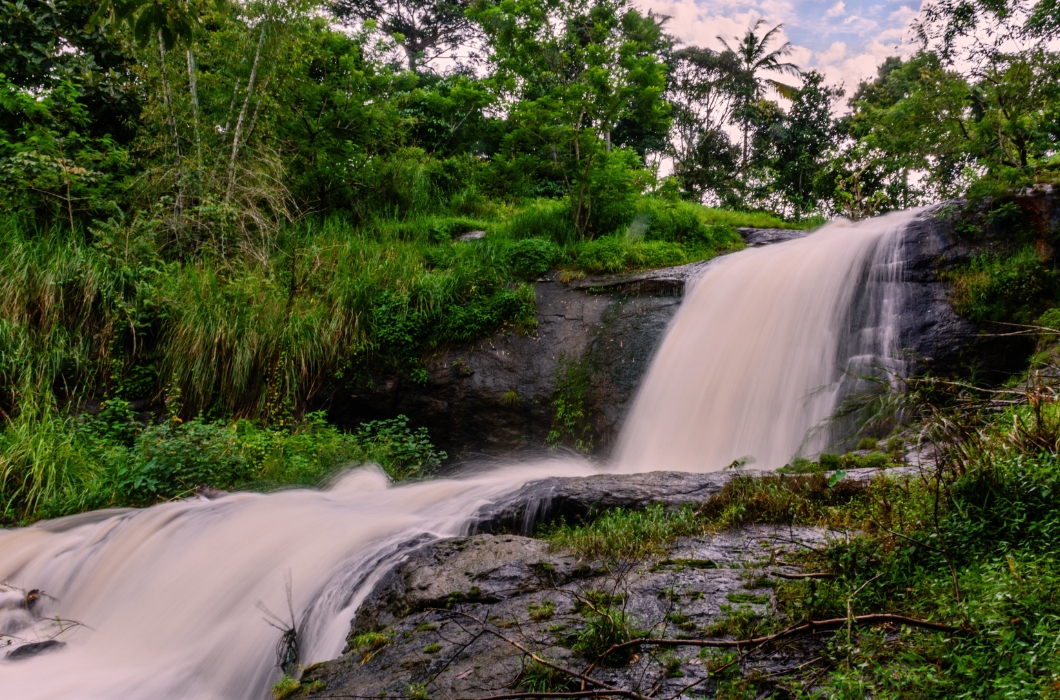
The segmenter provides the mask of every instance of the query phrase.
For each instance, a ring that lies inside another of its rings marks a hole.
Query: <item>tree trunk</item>
[[[229,162],[225,203],[229,203],[235,183],[235,168],[244,124],[249,103],[253,93],[255,81],[265,34],[265,24],[263,21],[259,35],[259,39],[248,83],[244,101],[238,117],[233,135],[232,146]]]
[[[163,88],[163,98],[169,114],[169,123],[171,130],[175,152],[175,161],[177,173],[177,195],[174,210],[175,221],[181,217],[183,205],[183,186],[182,157],[176,120],[174,103],[167,76],[165,51],[161,33],[157,36],[160,59],[160,72]]]
[[[189,89],[190,93],[193,117],[193,124],[195,132],[196,145],[197,167],[202,168],[202,152],[199,109],[199,102],[197,92],[197,70],[193,51],[190,47],[187,51],[187,63],[189,82]]]

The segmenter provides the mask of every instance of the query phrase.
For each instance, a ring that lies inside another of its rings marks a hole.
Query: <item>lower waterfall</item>
[[[571,458],[505,465],[463,476],[393,486],[378,468],[366,467],[344,473],[328,489],[234,494],[214,500],[194,499],[137,510],[99,511],[0,532],[0,608],[0,644],[18,639],[9,649],[53,636],[67,647],[24,660],[0,659],[0,687],[5,698],[38,699],[264,698],[279,676],[275,650],[280,633],[266,618],[297,626],[303,664],[339,656],[353,612],[373,583],[409,547],[430,538],[464,534],[476,510],[537,478],[588,475],[602,468]],[[663,470],[714,471],[746,456],[765,469],[779,467],[795,455],[819,452],[831,439],[821,427],[858,371],[892,361],[900,270],[898,235],[916,212],[902,212],[854,224],[837,221],[804,238],[735,254],[714,261],[692,287],[666,335],[631,411],[612,469],[629,472]],[[44,591],[30,614],[20,588]]]

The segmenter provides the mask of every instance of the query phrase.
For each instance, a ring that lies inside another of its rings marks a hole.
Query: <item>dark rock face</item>
[[[608,453],[635,390],[666,327],[679,305],[685,281],[704,267],[702,263],[637,275],[586,278],[564,285],[555,273],[537,283],[537,334],[525,337],[508,331],[466,348],[450,350],[430,359],[426,386],[391,377],[333,398],[330,413],[336,422],[354,425],[362,421],[405,413],[416,424],[427,426],[434,441],[452,454],[495,454],[542,448],[552,425],[552,400],[561,363],[576,363],[590,378],[585,398],[592,423],[596,451]]]
[[[66,643],[56,640],[46,640],[46,641],[30,643],[22,645],[11,651],[6,654],[5,658],[13,661],[31,658],[41,654],[56,651],[66,646]]]
[[[772,573],[795,570],[784,562],[798,547],[820,545],[826,534],[812,528],[751,529],[681,540],[667,558],[652,564],[606,566],[552,550],[542,541],[511,535],[479,535],[431,542],[410,554],[363,604],[353,624],[349,646],[341,658],[308,668],[301,682],[325,697],[408,696],[410,684],[422,683],[431,697],[478,697],[517,691],[526,684],[527,659],[516,643],[561,666],[583,672],[587,662],[572,647],[591,622],[584,602],[608,598],[612,607],[621,608],[634,628],[657,637],[726,635],[724,628],[710,632],[710,626],[734,614],[765,616],[773,605]],[[709,654],[700,655],[694,647],[683,647],[671,652],[631,654],[613,665],[596,667],[591,676],[614,686],[668,697],[695,680],[706,681],[696,693],[709,695],[710,681],[706,679]],[[811,641],[788,653],[750,660],[751,667],[764,673],[792,669],[810,658],[817,643]],[[375,632],[375,650],[352,641],[365,632]]]
[[[738,228],[737,231],[744,240],[748,247],[758,247],[803,237],[812,233],[808,230],[774,229]]]

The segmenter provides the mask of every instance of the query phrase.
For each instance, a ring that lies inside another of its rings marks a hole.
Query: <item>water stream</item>
[[[602,468],[572,458],[506,465],[458,477],[393,487],[378,468],[350,470],[326,490],[291,490],[266,495],[241,493],[214,500],[188,500],[145,509],[95,512],[0,532],[0,583],[46,592],[31,614],[22,608],[23,592],[0,588],[0,632],[30,643],[56,635],[67,647],[24,660],[0,659],[0,697],[28,699],[263,699],[279,675],[274,650],[281,633],[267,622],[265,609],[281,620],[297,619],[303,664],[336,657],[342,650],[352,613],[377,577],[410,546],[427,538],[461,535],[478,508],[533,480],[554,475],[587,475]],[[603,467],[628,472],[662,470],[712,471],[743,457],[753,457],[759,467],[779,467],[797,453],[813,453],[827,444],[827,431],[818,430],[850,383],[846,368],[885,364],[893,354],[900,268],[896,236],[915,213],[905,212],[855,224],[836,222],[805,238],[736,254],[715,261],[690,291],[667,333],[636,400],[614,464]]]

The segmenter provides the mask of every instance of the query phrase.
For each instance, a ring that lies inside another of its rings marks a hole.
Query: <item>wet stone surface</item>
[[[349,645],[341,658],[308,668],[303,679],[304,686],[319,680],[317,696],[408,696],[410,685],[423,683],[430,697],[468,698],[515,692],[526,685],[527,656],[516,644],[569,669],[584,672],[591,661],[571,648],[590,623],[586,603],[609,602],[629,616],[632,626],[657,638],[726,637],[726,627],[711,628],[732,616],[769,616],[775,606],[772,584],[778,571],[792,571],[791,554],[805,546],[820,547],[827,535],[818,529],[760,527],[680,540],[665,560],[609,565],[551,549],[544,541],[513,535],[480,535],[431,542],[412,552],[370,595],[353,622]],[[619,687],[668,698],[690,683],[707,678],[707,662],[721,651],[684,647],[669,649],[643,647],[616,665],[593,668],[592,677]],[[751,667],[765,673],[784,671],[808,660],[817,644],[804,639],[798,646],[771,657],[767,651],[749,659]],[[709,693],[712,679],[696,687],[694,694]]]

